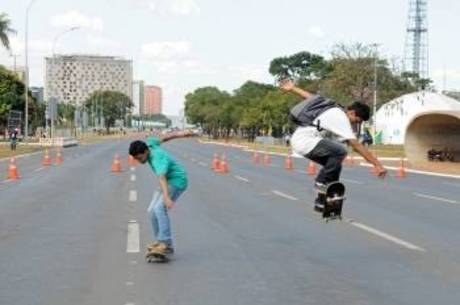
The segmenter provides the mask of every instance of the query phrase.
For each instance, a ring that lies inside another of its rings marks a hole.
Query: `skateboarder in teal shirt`
[[[130,144],[129,150],[129,154],[142,164],[148,163],[156,176],[158,175],[161,192],[155,191],[153,198],[147,210],[152,226],[155,241],[148,245],[148,254],[153,253],[163,255],[171,254],[174,252],[170,221],[168,213],[169,209],[173,208],[180,195],[187,189],[188,183],[187,174],[185,168],[165,150],[161,146],[162,143],[174,139],[194,136],[194,133],[186,131],[167,134],[156,137],[150,137],[143,141],[135,141]]]

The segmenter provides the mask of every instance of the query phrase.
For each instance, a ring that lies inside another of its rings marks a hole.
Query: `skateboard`
[[[163,254],[152,252],[148,252],[146,255],[146,259],[148,263],[165,263],[169,262],[172,255],[173,254]]]
[[[319,193],[323,207],[315,206],[315,210],[322,212],[322,217],[327,222],[330,220],[338,219],[342,220],[342,209],[343,203],[345,199],[345,186],[341,182],[337,181],[331,183],[326,186],[325,191],[320,191]]]

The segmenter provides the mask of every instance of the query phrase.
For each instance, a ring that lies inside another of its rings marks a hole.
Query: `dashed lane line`
[[[129,200],[130,202],[134,202],[137,201],[137,191],[135,190],[130,190],[129,195]]]
[[[299,200],[297,198],[290,195],[289,195],[277,190],[272,190],[272,194],[273,192],[274,194],[289,200],[295,201]]]
[[[377,236],[394,243],[411,250],[419,251],[423,252],[426,250],[422,248],[411,243],[394,236],[366,225],[355,221],[351,219],[347,219],[346,222],[353,226],[372,234]]]
[[[127,241],[126,252],[129,253],[139,253],[140,251],[140,247],[139,228],[139,224],[136,220],[132,220],[128,222],[127,233]]]
[[[433,200],[450,203],[453,204],[458,204],[460,203],[454,200],[444,198],[430,195],[419,193],[414,193],[414,195],[419,197]]]
[[[235,175],[234,177],[238,180],[243,181],[248,183],[249,182],[250,182],[248,179],[240,176]]]

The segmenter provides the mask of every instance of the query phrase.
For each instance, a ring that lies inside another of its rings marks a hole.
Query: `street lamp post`
[[[60,38],[67,33],[80,29],[82,27],[76,26],[74,27],[72,27],[61,32],[56,35],[52,46],[52,61],[54,65],[55,63],[55,50],[58,39]],[[51,122],[51,126],[50,135],[52,139],[54,136],[54,117],[56,114],[54,110],[56,105],[51,105],[53,106],[53,110],[51,118],[50,116]],[[47,125],[47,120],[46,123]]]
[[[35,0],[31,0],[28,5],[26,10],[25,31],[25,119],[24,138],[27,143],[28,137],[28,97],[29,79],[28,58],[28,22],[29,12]]]
[[[374,74],[373,103],[373,113],[374,115],[373,120],[374,138],[375,138],[377,131],[377,100],[378,72],[377,66],[378,62],[378,50],[379,44],[375,43],[371,45],[374,47]]]

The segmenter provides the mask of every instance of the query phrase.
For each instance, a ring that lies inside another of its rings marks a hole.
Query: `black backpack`
[[[327,110],[336,107],[343,108],[338,104],[331,100],[319,95],[315,95],[299,103],[292,107],[290,111],[289,118],[293,123],[299,126],[314,126],[321,130],[320,126],[320,122],[313,124],[313,121],[320,115]]]

